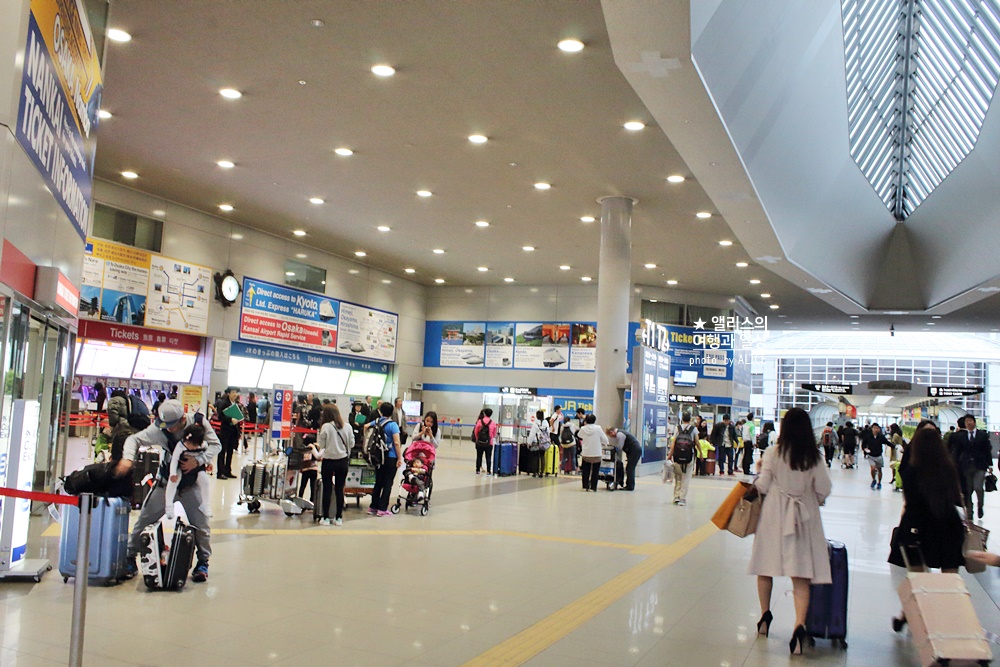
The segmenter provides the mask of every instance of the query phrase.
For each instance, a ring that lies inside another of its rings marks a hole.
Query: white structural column
[[[626,382],[629,310],[631,283],[631,212],[636,199],[618,196],[601,198],[601,240],[599,262],[597,336],[594,413],[603,427],[620,426],[623,422],[623,408],[619,387]]]

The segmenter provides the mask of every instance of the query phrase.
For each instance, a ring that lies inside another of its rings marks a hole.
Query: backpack
[[[150,413],[148,408],[144,402],[138,397],[134,395],[130,395],[126,398],[128,405],[128,412],[127,421],[131,427],[139,431],[146,429],[151,425]]]
[[[560,433],[560,444],[564,446],[575,444],[576,439],[573,431],[571,427],[567,425],[564,425]]]
[[[97,496],[131,498],[133,483],[131,475],[120,478],[116,477],[114,473],[117,462],[108,462],[106,463],[94,463],[67,475],[63,481],[63,490],[70,495],[78,495],[82,493],[91,493]]]
[[[693,461],[695,457],[695,443],[690,426],[689,428],[680,430],[675,438],[673,449],[673,461],[678,464],[683,466]]]
[[[767,449],[768,445],[768,438],[769,434],[765,432],[761,432],[761,433],[757,435],[756,441],[756,445],[758,449],[763,450]]]
[[[527,444],[529,451],[544,451],[552,444],[550,436],[547,429],[543,430],[538,426],[536,433],[537,433],[535,442],[528,442]]]
[[[833,446],[834,442],[833,443],[832,431],[828,430],[824,430],[823,435],[822,433],[821,443],[823,447],[828,448]]]
[[[476,434],[475,443],[478,446],[489,446],[491,442],[490,431],[490,427],[492,420],[489,424],[481,421],[479,423],[479,429]]]
[[[258,422],[268,422],[270,415],[270,405],[268,400],[265,398],[258,401],[257,408],[257,414]]]
[[[386,437],[386,433],[384,427],[390,420],[386,417],[385,421],[379,420],[371,430],[364,451],[364,457],[366,461],[371,467],[376,468],[380,467],[385,464],[388,458],[389,449]]]

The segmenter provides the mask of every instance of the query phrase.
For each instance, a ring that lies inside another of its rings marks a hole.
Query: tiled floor
[[[492,664],[750,667],[794,663],[853,666],[916,665],[909,639],[892,633],[888,620],[899,608],[885,562],[889,534],[899,515],[902,498],[888,488],[874,493],[866,485],[867,470],[833,470],[834,494],[823,511],[827,536],[847,543],[851,565],[850,647],[845,653],[822,642],[804,658],[789,658],[787,648],[793,615],[789,581],[776,581],[771,639],[757,638],[754,625],[759,615],[754,579],[744,573],[752,542],[714,531],[688,551],[670,545],[703,526],[733,483],[728,479],[694,479],[686,509],[669,504],[669,489],[656,478],[642,478],[636,492],[582,494],[578,479],[499,478],[473,475],[468,444],[443,445],[435,477],[436,493],[431,513],[372,519],[351,505],[342,528],[318,528],[309,516],[289,518],[270,504],[257,516],[236,505],[238,481],[215,482],[214,556],[208,584],[191,584],[181,593],[148,593],[136,580],[111,588],[90,587],[85,655],[87,665],[459,665],[479,657],[495,657],[511,644],[523,649],[514,662]],[[54,570],[39,584],[5,584],[0,589],[0,665],[63,665],[67,663],[72,590]],[[1000,612],[977,579],[994,589],[996,572],[966,578],[985,628],[1000,631]],[[58,541],[47,517],[34,518],[28,554],[58,560]],[[1000,528],[1000,500],[989,497],[986,526]],[[645,576],[650,559],[683,552],[679,559]],[[244,529],[274,529],[270,534],[241,534]]]

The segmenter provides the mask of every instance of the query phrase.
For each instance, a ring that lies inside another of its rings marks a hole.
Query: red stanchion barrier
[[[61,494],[55,494],[42,492],[26,491],[4,487],[0,487],[0,496],[12,497],[17,498],[33,500],[41,502],[68,505],[74,505],[79,506],[80,502],[79,497]]]

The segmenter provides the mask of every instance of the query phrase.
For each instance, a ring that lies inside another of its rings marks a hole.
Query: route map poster
[[[87,238],[83,264],[80,312],[81,318],[202,335],[206,335],[211,294],[212,273],[210,268],[166,257],[133,247],[93,238]]]

